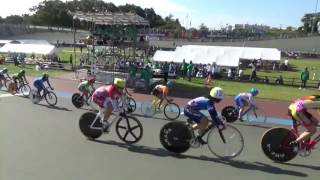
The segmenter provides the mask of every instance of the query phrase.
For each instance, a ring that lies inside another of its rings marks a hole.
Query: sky
[[[178,18],[181,24],[186,28],[194,27],[198,28],[201,23],[203,23],[211,29],[219,29],[227,25],[242,24],[248,23],[251,24],[261,24],[281,28],[289,26],[297,27],[302,26],[301,19],[305,13],[312,13],[319,10],[320,3],[316,9],[317,0],[248,0],[108,0],[107,2],[112,2],[116,5],[133,4],[140,6],[143,8],[153,8],[157,14],[161,15],[163,18],[171,14],[172,14],[174,18]],[[29,13],[29,8],[36,5],[44,0],[1,0],[6,2],[0,6],[0,16],[5,17],[11,15],[20,15]]]

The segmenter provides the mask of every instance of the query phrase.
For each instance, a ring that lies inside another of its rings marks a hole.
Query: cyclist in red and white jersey
[[[103,128],[105,132],[109,131],[110,122],[109,124],[108,120],[113,111],[121,112],[123,110],[119,108],[118,102],[118,98],[121,98],[122,102],[125,102],[124,99],[124,94],[122,91],[125,87],[125,80],[117,78],[115,78],[113,84],[109,85],[105,85],[100,87],[96,89],[92,96],[92,98],[93,102],[97,104],[100,108],[99,112],[104,114],[103,124]],[[125,106],[126,104],[127,103],[123,103],[124,105]],[[125,107],[123,107],[123,108],[127,108]]]

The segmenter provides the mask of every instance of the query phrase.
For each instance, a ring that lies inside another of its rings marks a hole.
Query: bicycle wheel
[[[28,97],[31,90],[30,86],[27,84],[22,85],[19,89],[19,90],[22,94],[24,97]]]
[[[190,147],[190,141],[192,137],[192,136],[191,132],[187,124],[183,122],[179,122],[175,121],[176,122],[170,122],[166,124],[161,128],[160,133],[160,141],[163,147],[169,151],[171,152],[178,153],[182,153],[187,151]]]
[[[74,93],[72,96],[72,101],[73,105],[77,108],[81,108],[84,104],[83,101],[83,97],[78,93]]]
[[[215,127],[211,129],[208,135],[207,139],[209,150],[216,156],[220,158],[229,159],[236,157],[241,153],[244,147],[244,141],[243,137],[241,133],[238,129],[233,126],[226,124],[226,129],[222,131]]]
[[[286,162],[291,160],[296,156],[298,152],[294,151],[294,147],[289,146],[289,143],[297,138],[296,134],[289,130],[290,129],[282,128],[272,128],[265,132],[261,140],[261,147],[265,155],[270,159],[277,162]]]
[[[32,89],[29,94],[29,97],[32,102],[32,103],[37,104],[40,102],[40,99],[37,93],[37,90]]]
[[[17,87],[15,83],[11,81],[8,86],[8,92],[9,92],[14,95],[15,94],[17,93]]]
[[[139,120],[136,118],[131,116],[127,116],[125,117],[121,117],[116,123],[116,132],[119,138],[123,141],[129,144],[132,144],[137,142],[142,138],[143,134],[143,127]]]
[[[156,108],[152,103],[148,102],[143,102],[141,105],[141,111],[144,116],[151,117],[155,115],[156,113]]]
[[[47,93],[45,95],[45,99],[47,103],[51,106],[55,106],[57,103],[57,97],[55,93],[51,91],[47,91]]]
[[[258,108],[260,109],[256,109],[257,118],[256,115],[255,117],[254,111],[253,109],[249,110],[245,115],[243,120],[245,120],[249,122],[251,122],[266,123],[267,121],[267,116],[266,112],[262,109]]]
[[[136,109],[136,102],[132,97],[128,97],[127,99],[128,103],[128,108],[132,109],[131,110],[131,112],[134,112]]]
[[[4,80],[4,85],[7,90],[9,89],[9,85],[11,81],[11,79],[7,78]]]
[[[174,120],[178,118],[180,115],[180,109],[178,105],[174,103],[169,103],[165,105],[164,110],[164,114],[166,118],[170,120]]]
[[[225,117],[226,121],[230,123],[231,123],[237,120],[238,118],[238,112],[236,108],[232,106],[227,106],[225,107],[224,107],[221,113],[222,116]]]
[[[87,137],[88,138],[94,139],[99,138],[102,134],[102,130],[94,129],[93,129],[90,127],[96,117],[97,114],[92,112],[85,112],[80,118],[79,123],[79,127],[83,135]],[[98,128],[102,128],[102,125],[100,121],[100,116],[93,125],[93,127]]]

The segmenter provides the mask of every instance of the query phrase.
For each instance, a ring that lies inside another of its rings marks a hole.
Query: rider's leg
[[[104,117],[103,121],[108,123],[108,120],[113,111],[114,110],[111,102],[109,101],[107,102],[106,103],[105,101],[103,110],[104,116]]]
[[[301,142],[305,140],[310,138],[311,136],[317,132],[317,128],[316,127],[318,123],[317,119],[316,119],[312,116],[308,118],[304,113],[299,113],[298,116],[300,117],[303,122],[303,124],[306,129],[306,131],[301,134],[296,140],[297,142]]]

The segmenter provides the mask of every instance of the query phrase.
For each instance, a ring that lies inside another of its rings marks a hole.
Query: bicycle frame
[[[301,144],[301,147],[299,148],[309,150],[313,149],[313,148],[320,140],[320,134],[313,139],[310,138],[309,140],[305,141],[304,140]],[[297,121],[293,118],[292,117],[293,125],[291,129],[291,132],[297,135],[298,138],[299,134],[300,136],[298,128],[301,124],[302,123],[297,123]]]
[[[156,109],[158,109],[160,101],[156,96],[153,96],[152,98],[152,102],[151,102],[154,107],[156,107]],[[160,107],[160,109],[163,108],[167,103],[168,105],[168,101],[167,98],[164,98],[164,99]]]
[[[91,129],[100,130],[102,130],[102,127],[95,127],[94,125],[100,116],[100,123],[102,123],[104,119],[104,114],[99,111],[96,116],[94,120],[90,126]],[[109,120],[110,125],[109,128],[111,128],[113,124],[113,122],[117,119],[119,119],[120,115],[116,115],[111,121],[111,123]]]

